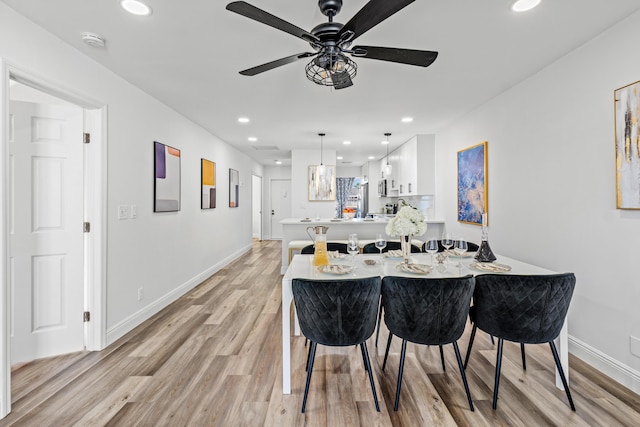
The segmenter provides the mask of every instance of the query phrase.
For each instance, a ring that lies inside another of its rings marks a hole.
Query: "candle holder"
[[[486,225],[482,225],[482,239],[481,244],[474,258],[480,262],[492,262],[496,260],[496,257],[492,251],[489,245],[488,240],[488,229]]]

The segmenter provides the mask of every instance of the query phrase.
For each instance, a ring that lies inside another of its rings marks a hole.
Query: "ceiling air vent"
[[[279,150],[277,146],[271,145],[254,145],[253,148],[258,151],[262,151]]]

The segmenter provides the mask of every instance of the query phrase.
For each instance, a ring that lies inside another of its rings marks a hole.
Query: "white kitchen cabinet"
[[[397,150],[399,175],[396,177],[397,181],[398,196],[404,196],[429,195],[435,194],[435,135],[417,135],[410,139]]]

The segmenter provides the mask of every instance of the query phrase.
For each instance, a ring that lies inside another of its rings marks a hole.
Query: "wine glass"
[[[452,233],[448,232],[444,232],[442,238],[442,242],[441,240],[442,246],[446,249],[447,253],[451,247],[452,247],[454,242]]]
[[[439,248],[437,239],[429,239],[425,244],[425,252],[427,252],[431,257],[431,264],[433,267],[434,263],[434,256],[438,251]]]
[[[459,238],[454,241],[454,252],[458,257],[462,257],[467,251],[468,250],[468,246],[467,241],[463,238]],[[458,268],[462,268],[462,258],[460,258],[458,264]]]
[[[378,234],[376,235],[375,244],[376,248],[378,248],[380,252],[380,257],[382,261],[382,252],[385,247],[386,247],[387,243],[385,236],[382,234]]]
[[[352,264],[355,265],[355,255],[359,253],[359,247],[357,234],[354,233],[349,235],[347,243],[347,252],[352,255]]]

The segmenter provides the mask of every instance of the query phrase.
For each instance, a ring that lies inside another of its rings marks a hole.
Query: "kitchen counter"
[[[374,241],[376,235],[381,233],[386,235],[385,228],[389,220],[388,218],[365,219],[343,219],[339,220],[326,218],[314,219],[288,218],[281,221],[283,231],[282,248],[282,260],[281,271],[283,275],[286,270],[289,262],[289,243],[293,241],[309,241],[311,244],[310,238],[306,231],[307,227],[312,226],[323,225],[328,227],[327,236],[327,241],[346,241],[350,233],[357,233],[360,240],[367,240]],[[422,240],[427,240],[431,238],[441,238],[444,228],[444,221],[434,220],[425,221],[428,225],[426,234],[415,238]],[[390,240],[397,240],[398,238],[386,237]]]

